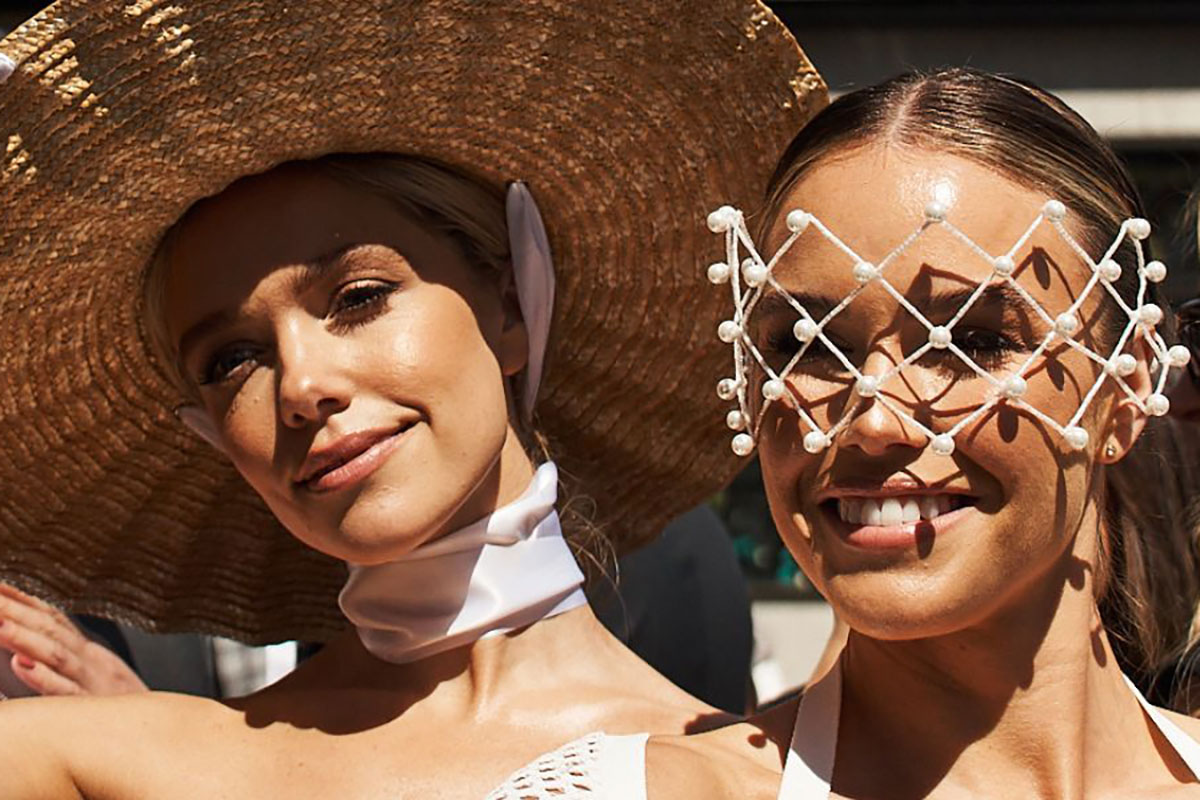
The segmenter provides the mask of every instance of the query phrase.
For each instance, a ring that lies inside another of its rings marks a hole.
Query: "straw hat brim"
[[[161,630],[201,630],[253,641],[326,638],[345,625],[334,601],[345,567],[292,539],[224,459],[182,428],[170,412],[180,399],[146,347],[141,315],[143,269],[162,235],[195,201],[282,162],[337,152],[411,152],[460,166],[498,185],[517,178],[527,181],[545,217],[557,268],[558,292],[538,420],[556,448],[561,466],[595,502],[597,522],[625,550],[656,534],[667,520],[721,486],[737,468],[712,388],[723,372],[723,351],[713,340],[723,298],[703,284],[704,266],[722,254],[704,223],[707,210],[721,201],[754,206],[781,148],[826,99],[824,84],[781,24],[756,1],[620,2],[345,0],[335,3],[229,0],[61,0],[0,42],[17,69],[0,88],[0,578],[68,605]]]

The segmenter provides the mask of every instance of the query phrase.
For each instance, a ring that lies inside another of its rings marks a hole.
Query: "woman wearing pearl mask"
[[[707,276],[735,301],[717,333],[733,353],[734,369],[717,390],[728,402],[735,452],[758,451],[773,517],[791,553],[851,631],[837,664],[796,699],[744,723],[690,737],[650,737],[643,764],[610,765],[626,783],[647,786],[649,798],[1194,797],[1200,790],[1200,722],[1149,705],[1121,672],[1105,625],[1123,637],[1147,637],[1143,653],[1162,645],[1135,615],[1149,599],[1126,571],[1134,544],[1194,560],[1187,546],[1149,526],[1104,524],[1106,473],[1134,449],[1150,418],[1165,414],[1167,372],[1188,362],[1187,350],[1163,341],[1157,287],[1166,270],[1145,252],[1150,229],[1129,176],[1100,136],[1054,96],[1020,81],[968,70],[946,70],[928,75],[912,74],[841,97],[797,135],[776,168],[764,214],[748,217],[726,206],[709,219],[725,244]]]
[[[165,629],[204,629],[253,641],[330,639],[324,650],[271,689],[228,705],[175,696],[17,701],[0,705],[0,797],[480,797],[528,758],[592,729],[682,731],[712,711],[669,685],[599,628],[579,592],[583,578],[565,538],[587,533],[571,503],[559,523],[555,456],[609,535],[627,548],[718,486],[736,465],[711,443],[708,403],[671,397],[694,374],[716,374],[716,356],[696,353],[721,303],[699,297],[646,325],[647,311],[675,303],[706,238],[698,189],[751,199],[763,189],[770,156],[823,100],[823,86],[786,31],[759,3],[722,0],[697,15],[678,5],[361,1],[332,4],[62,0],[0,42],[0,141],[6,142],[0,234],[1,406],[0,572],[58,601]],[[712,111],[733,92],[743,108],[713,139]]]

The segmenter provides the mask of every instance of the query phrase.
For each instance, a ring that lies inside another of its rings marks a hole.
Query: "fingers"
[[[28,659],[40,663],[55,672],[73,681],[77,681],[81,671],[80,651],[87,642],[80,636],[66,637],[66,641],[56,637],[53,630],[49,633],[29,627],[14,619],[0,619],[0,646]]]
[[[65,645],[72,647],[80,646],[78,640],[85,639],[74,624],[64,613],[40,600],[24,594],[10,586],[0,583],[0,621],[12,621],[46,636],[59,640]]]
[[[83,688],[76,682],[52,670],[44,664],[32,660],[22,654],[14,654],[11,661],[12,671],[19,680],[34,691],[43,696],[60,696],[75,695],[84,693]]]

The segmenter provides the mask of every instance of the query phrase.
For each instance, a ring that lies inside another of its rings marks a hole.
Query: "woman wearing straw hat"
[[[702,199],[717,194],[750,200],[762,190],[772,154],[824,99],[823,85],[783,27],[757,2],[621,4],[358,0],[335,4],[62,0],[0,42],[0,281],[0,577],[71,606],[163,630],[196,629],[262,642],[290,638],[331,640],[325,650],[280,684],[231,706],[175,696],[19,701],[0,706],[0,797],[480,796],[528,758],[591,729],[680,731],[708,713],[604,634],[581,599],[581,574],[564,539],[580,535],[577,506],[590,497],[601,529],[628,549],[718,485],[735,468],[712,439],[710,404],[675,390],[719,369],[718,354],[701,354],[720,301],[693,293],[689,276],[704,244]],[[561,524],[555,511],[560,475],[542,443],[547,441],[575,495]]]

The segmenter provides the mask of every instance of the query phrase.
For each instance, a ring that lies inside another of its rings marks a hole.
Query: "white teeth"
[[[903,513],[902,506],[899,500],[895,498],[890,497],[883,500],[881,507],[881,524],[885,526],[894,526],[902,524],[903,520]]]
[[[928,495],[920,497],[920,511],[922,519],[932,520],[941,514],[937,497]]]
[[[840,518],[847,523],[874,526],[895,526],[903,524],[912,524],[922,520],[932,520],[951,511],[953,507],[952,496],[945,494],[937,495],[917,495],[880,498],[839,498],[837,505]]]

